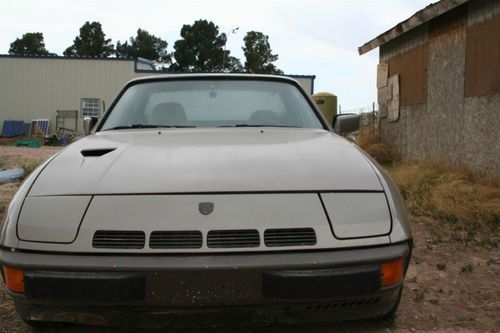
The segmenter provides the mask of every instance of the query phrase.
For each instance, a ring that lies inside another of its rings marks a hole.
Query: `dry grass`
[[[406,204],[409,213],[415,216],[428,217],[430,221],[438,221],[443,231],[448,233],[454,238],[464,242],[476,241],[487,244],[497,245],[499,241],[500,213],[500,188],[487,181],[479,180],[466,170],[449,167],[440,163],[424,162],[404,163],[400,162],[394,149],[389,145],[381,141],[372,131],[362,131],[357,141],[360,146],[380,163],[385,166],[398,186]]]
[[[464,170],[455,169],[441,164],[426,162],[393,165],[387,169],[398,186],[407,206],[408,211],[415,216],[427,216],[439,221],[451,231],[452,236],[464,242],[477,241],[489,244],[495,244],[499,241],[498,232],[500,224],[500,188],[488,182],[480,181],[468,172]]]
[[[399,156],[396,150],[390,145],[382,141],[379,136],[375,133],[373,129],[367,128],[361,130],[357,138],[356,143],[367,153],[375,159],[378,163],[385,165],[389,165],[399,161]]]
[[[33,170],[37,168],[38,166],[44,162],[44,160],[42,159],[32,159],[34,160],[29,160],[22,163],[20,167],[24,169],[25,173],[24,172],[23,180],[29,176]]]

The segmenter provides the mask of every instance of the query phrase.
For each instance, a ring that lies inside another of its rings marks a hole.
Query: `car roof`
[[[170,74],[166,74],[147,76],[141,77],[130,80],[126,85],[127,86],[138,84],[145,82],[158,81],[181,80],[200,79],[205,80],[210,79],[223,80],[227,79],[229,80],[233,79],[240,80],[251,80],[274,81],[278,81],[290,83],[297,85],[300,85],[295,79],[285,76],[276,75],[254,74],[228,73],[203,73],[181,74]]]

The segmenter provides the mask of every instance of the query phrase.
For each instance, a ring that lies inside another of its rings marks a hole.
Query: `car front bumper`
[[[219,324],[229,325],[253,322],[302,322],[332,320],[348,320],[381,316],[389,312],[397,302],[402,282],[383,288],[380,283],[380,264],[398,258],[403,258],[406,270],[411,250],[408,242],[388,246],[326,251],[288,252],[204,255],[114,255],[58,254],[23,252],[13,252],[7,249],[0,250],[0,265],[24,269],[25,293],[9,292],[16,304],[16,308],[21,317],[29,320],[64,321],[103,325],[176,326],[201,326]]]

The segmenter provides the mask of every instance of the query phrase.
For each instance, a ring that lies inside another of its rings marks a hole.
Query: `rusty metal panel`
[[[458,7],[451,11],[446,13],[441,16],[436,18],[429,23],[429,39],[436,41],[442,38],[447,38],[448,35],[454,33],[458,30],[463,29],[467,23],[467,4]]]
[[[425,103],[426,101],[427,89],[427,70],[428,44],[426,43],[394,57],[389,60],[389,77],[399,74],[400,78],[399,84],[400,92],[400,105],[404,106],[409,105]]]
[[[424,44],[428,43],[428,28],[429,24],[427,23],[412,30],[387,43],[380,46],[380,62],[385,62],[392,58],[396,56],[404,53]]]
[[[467,27],[466,54],[465,79],[465,97],[489,95],[500,93],[500,14],[481,22]]]

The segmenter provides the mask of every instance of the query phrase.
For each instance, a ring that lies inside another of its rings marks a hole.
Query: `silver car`
[[[412,237],[403,204],[396,188],[382,168],[354,144],[334,132],[347,124],[349,116],[337,116],[333,131],[297,82],[289,78],[275,76],[206,74],[202,75],[169,75],[136,79],[127,84],[95,127],[89,118],[84,122],[93,128],[86,137],[72,144],[44,163],[29,176],[12,200],[2,227],[0,242],[0,262],[7,290],[14,300],[18,314],[29,324],[39,327],[55,322],[73,322],[100,325],[181,326],[225,324],[346,320],[365,318],[383,319],[394,315],[400,300],[404,276],[410,260]]]

